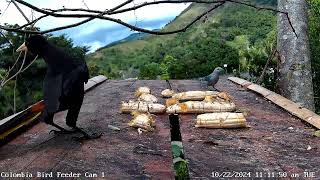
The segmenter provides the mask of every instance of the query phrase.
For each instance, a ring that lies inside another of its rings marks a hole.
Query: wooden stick
[[[257,83],[258,84],[260,85],[262,82],[266,71],[268,66],[269,66],[269,65],[271,61],[275,56],[277,52],[276,45],[276,43],[273,43],[273,45],[272,49],[273,49],[271,54],[270,54],[268,59],[261,74],[261,75],[258,80]]]
[[[21,9],[15,1],[16,0],[11,0],[11,1],[16,7],[20,13],[21,13],[28,23],[30,23],[30,21]]]

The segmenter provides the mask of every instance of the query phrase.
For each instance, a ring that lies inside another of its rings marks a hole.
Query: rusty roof
[[[166,81],[154,80],[147,81],[123,80],[108,80],[87,93],[79,116],[78,125],[91,132],[95,131],[102,132],[103,136],[99,139],[81,142],[72,139],[73,135],[54,135],[48,133],[53,128],[43,123],[36,124],[25,132],[0,148],[0,166],[1,172],[29,172],[35,176],[37,172],[52,172],[81,173],[97,173],[101,179],[101,173],[112,179],[128,178],[157,179],[174,179],[174,173],[172,167],[172,157],[170,143],[170,125],[167,115],[157,115],[155,132],[138,134],[136,129],[128,127],[128,123],[132,115],[120,113],[119,108],[122,101],[127,101],[134,98],[134,92],[137,87],[144,86],[149,86],[154,94],[159,97],[162,90],[168,87]],[[190,178],[209,178],[216,172],[220,173],[227,172],[252,172],[251,177],[255,177],[260,172],[276,172],[299,173],[302,178],[305,171],[313,172],[320,178],[320,147],[319,140],[312,136],[313,129],[285,111],[252,92],[241,90],[238,86],[223,78],[217,85],[217,89],[229,92],[234,98],[237,108],[248,113],[247,120],[251,128],[245,129],[200,129],[194,127],[196,115],[181,115],[180,126],[186,158],[189,164]],[[171,80],[172,89],[181,91],[205,89],[198,80]],[[64,126],[65,112],[55,115],[55,121]],[[121,128],[121,131],[114,131],[108,128],[108,124]],[[263,178],[269,174],[262,174]],[[81,179],[87,179],[83,175]]]

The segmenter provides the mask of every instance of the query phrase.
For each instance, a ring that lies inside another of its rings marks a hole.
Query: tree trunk
[[[278,19],[278,38],[277,47],[279,54],[279,76],[278,80],[279,90],[281,94],[304,107],[313,111],[315,110],[314,101],[314,97],[312,80],[312,76],[308,32],[307,9],[307,4],[305,0],[278,0],[278,8],[282,11],[288,12],[290,19],[298,37],[296,37],[285,14],[279,14]]]

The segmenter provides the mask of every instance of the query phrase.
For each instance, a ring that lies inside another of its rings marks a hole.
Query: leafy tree
[[[146,79],[157,79],[157,76],[161,73],[161,69],[159,65],[159,64],[153,62],[153,63],[148,64],[144,66],[140,69],[140,72],[139,77]]]
[[[165,56],[161,62],[160,66],[161,72],[161,79],[164,80],[169,80],[170,78],[170,70],[171,70],[170,68],[176,63],[176,59],[173,59],[175,58],[169,55],[165,55]]]
[[[320,37],[320,1],[316,0],[309,0],[310,5],[309,18],[309,33],[311,52],[312,69],[313,73],[313,81],[315,98],[316,110],[319,115],[320,112],[320,71],[319,73],[320,65],[320,45],[319,41]]]

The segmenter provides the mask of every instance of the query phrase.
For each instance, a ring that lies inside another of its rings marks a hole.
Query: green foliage
[[[5,114],[4,112],[13,112],[14,109],[13,104],[13,99],[9,99],[8,97],[13,97],[13,92],[12,90],[14,86],[14,81],[12,81],[8,83],[7,86],[3,87],[0,91],[0,110],[1,114],[0,115]],[[19,92],[17,92],[17,98],[16,100],[17,104],[21,104],[21,98],[19,96]]]
[[[161,69],[159,65],[160,64],[155,63],[151,63],[146,65],[142,67],[141,66],[140,75],[138,76],[142,77],[146,79],[157,79],[157,76],[161,73]]]
[[[170,72],[172,77],[172,72],[174,67],[176,67],[177,60],[173,57],[169,55],[166,55],[161,62],[160,66],[161,70],[161,79],[164,80],[169,80],[170,78]]]
[[[71,38],[69,38],[65,35],[62,35],[58,36],[49,36],[48,41],[53,44],[57,46],[57,47],[61,47],[66,53],[73,57],[84,58],[85,58],[85,54],[89,51],[90,47],[86,46],[74,46],[74,45]]]
[[[185,180],[190,179],[189,177],[188,170],[188,166],[186,161],[179,161],[174,164],[174,168],[176,173],[175,179],[181,180]]]
[[[99,74],[100,70],[100,67],[96,64],[93,62],[89,62],[87,65],[91,76],[96,76],[101,74]]]
[[[316,110],[319,115],[320,113],[320,71],[319,73],[320,65],[320,45],[319,41],[320,37],[320,1],[318,0],[309,0],[310,5],[309,18],[309,35],[310,41],[311,57],[313,74],[313,78],[314,90],[315,98]]]
[[[149,36],[143,40],[139,40],[116,45],[117,46],[101,49],[95,53],[88,56],[88,61],[98,65],[99,69],[104,70],[109,78],[123,78],[138,77],[141,79],[155,79],[160,77],[162,79],[185,79],[194,78],[206,75],[212,72],[215,67],[228,64],[227,72],[232,72],[239,69],[239,58],[246,58],[246,63],[239,70],[249,70],[255,75],[261,70],[261,66],[266,61],[268,51],[263,47],[258,44],[267,39],[268,33],[274,29],[276,22],[275,14],[267,11],[256,11],[255,9],[237,5],[230,4],[225,6],[215,13],[209,16],[206,22],[200,21],[186,32],[168,36]],[[195,14],[205,10],[206,6],[197,5],[190,8],[163,29],[170,29],[179,26],[194,17]],[[244,44],[240,41],[245,41]],[[137,49],[138,46],[142,48]]]

